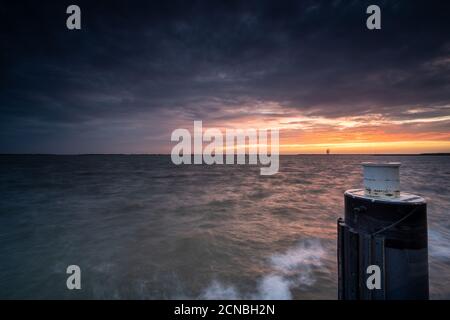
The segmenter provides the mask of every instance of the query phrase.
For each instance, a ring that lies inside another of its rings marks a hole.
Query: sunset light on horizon
[[[368,114],[355,116],[330,118],[311,115],[304,115],[292,108],[284,108],[276,103],[260,104],[253,108],[249,107],[242,107],[222,110],[223,116],[203,122],[204,130],[208,128],[217,128],[223,132],[227,129],[279,129],[280,135],[280,154],[324,154],[328,148],[332,154],[409,154],[432,153],[450,153],[450,116],[441,116],[431,113],[427,109],[413,108],[409,109],[404,115],[398,115],[393,118],[379,114]],[[435,109],[450,113],[450,106],[446,105]],[[179,125],[188,129],[193,126],[187,120],[185,125]],[[224,126],[223,118],[227,119]]]

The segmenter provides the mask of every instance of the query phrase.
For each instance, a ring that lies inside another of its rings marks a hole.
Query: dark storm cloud
[[[448,108],[440,107],[450,104],[450,25],[448,17],[450,5],[442,1],[144,1],[20,1],[1,3],[1,73],[0,77],[1,149],[21,151],[21,146],[33,145],[38,151],[40,143],[48,143],[53,138],[55,152],[60,151],[65,136],[74,136],[78,130],[90,130],[99,142],[106,143],[108,135],[126,141],[143,133],[136,128],[142,115],[151,115],[145,134],[152,136],[167,128],[160,120],[164,116],[183,117],[191,119],[227,119],[240,116],[223,111],[258,101],[276,102],[288,110],[297,109],[308,115],[334,117],[379,113],[392,118],[415,117],[407,110],[420,107],[436,116],[448,115]],[[65,27],[65,8],[74,2],[82,8],[82,31],[68,31]],[[366,9],[369,4],[378,4],[382,10],[382,30],[368,31],[365,27]],[[76,150],[82,150],[83,141],[77,141]],[[100,124],[105,135],[96,130]],[[23,150],[35,150],[24,146]]]

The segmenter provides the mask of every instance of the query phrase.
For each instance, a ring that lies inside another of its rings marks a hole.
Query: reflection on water
[[[336,218],[343,214],[343,191],[362,185],[360,162],[374,160],[402,161],[401,176],[403,190],[426,196],[429,202],[430,278],[432,299],[450,298],[450,225],[448,217],[450,205],[450,158],[425,156],[409,157],[331,156],[286,156],[281,158],[280,172],[272,176],[260,176],[258,166],[204,166],[173,166],[168,156],[0,156],[0,298],[190,298],[335,299],[337,295],[336,254]],[[82,268],[82,291],[67,291],[65,268],[72,263]]]

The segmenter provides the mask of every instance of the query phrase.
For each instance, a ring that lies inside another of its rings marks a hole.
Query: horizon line
[[[0,153],[0,156],[9,156],[28,155],[32,155],[36,156],[40,155],[45,156],[100,156],[113,155],[136,156],[170,156],[170,153]],[[335,153],[331,154],[321,153],[280,153],[279,156],[288,156],[311,155],[317,155],[330,156],[337,155],[341,156],[348,155],[355,155],[378,156],[408,156],[431,155],[445,155],[450,156],[450,152],[429,152],[425,153]],[[250,155],[249,153],[245,153],[245,155]],[[197,154],[189,154],[193,156]],[[236,155],[243,155],[241,154],[233,154]],[[223,156],[227,156],[224,153]],[[258,153],[255,154],[258,155]]]

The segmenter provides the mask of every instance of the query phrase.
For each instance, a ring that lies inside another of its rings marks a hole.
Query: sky
[[[203,120],[203,128],[279,128],[282,153],[323,153],[329,148],[332,153],[401,153],[450,152],[450,1],[389,1],[340,0],[314,1],[187,1],[64,1],[17,1],[0,1],[0,153],[169,153],[175,143],[170,141],[171,132],[178,128],[192,129],[194,120]],[[381,7],[381,30],[368,30],[366,9],[371,3]],[[81,7],[81,30],[68,30],[66,9],[72,3]]]

